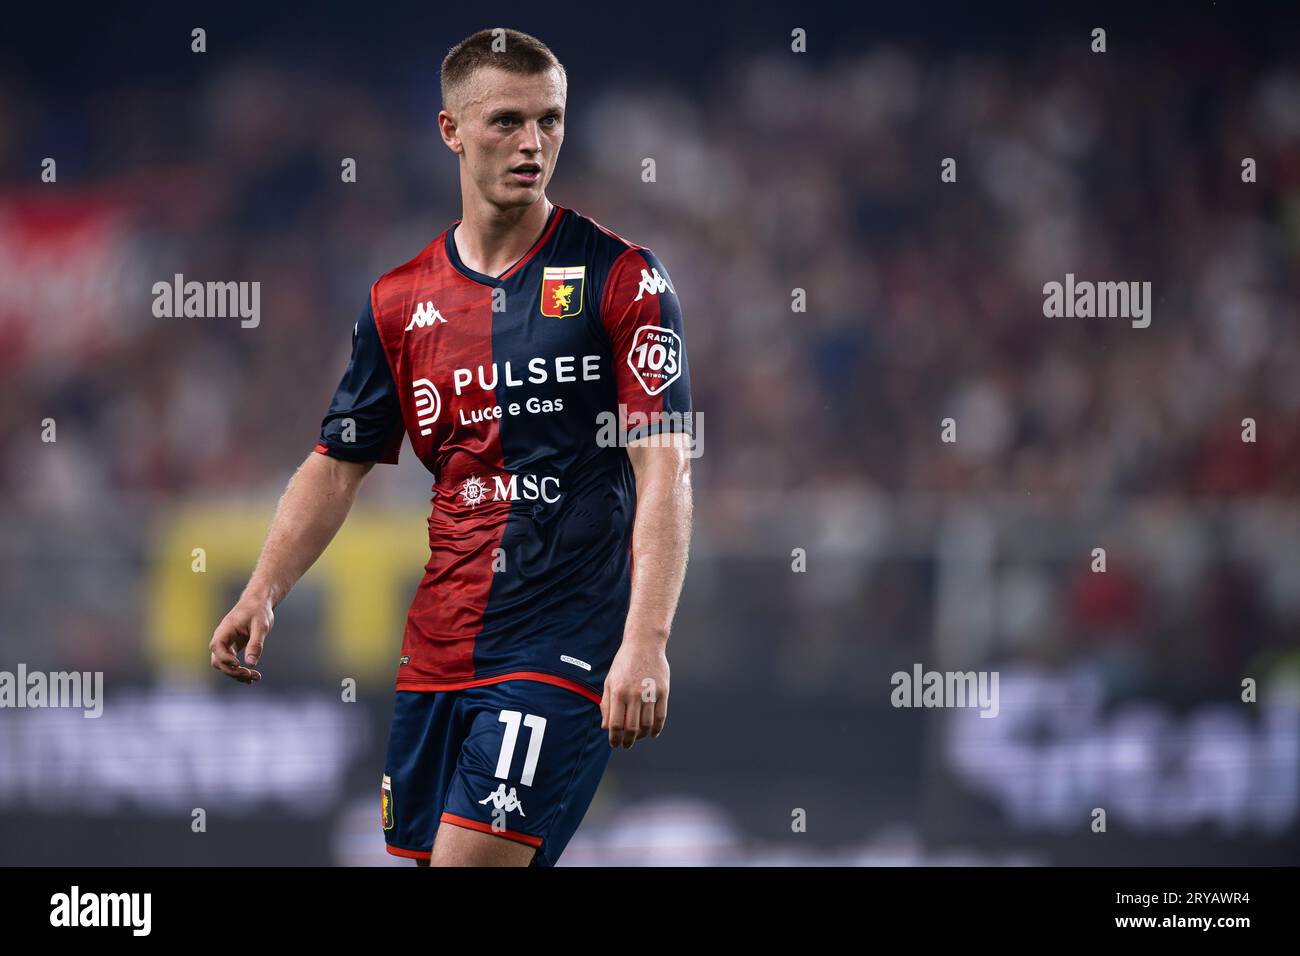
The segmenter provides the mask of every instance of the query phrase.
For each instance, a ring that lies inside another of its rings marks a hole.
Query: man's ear
[[[444,109],[439,112],[438,117],[439,131],[444,143],[450,151],[457,155],[463,154],[464,149],[459,136],[458,126],[454,117],[451,113]]]

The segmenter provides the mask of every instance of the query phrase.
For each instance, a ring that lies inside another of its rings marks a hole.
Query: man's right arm
[[[397,391],[368,300],[353,331],[351,359],[324,419],[316,449],[298,469],[281,498],[253,574],[239,601],[218,626],[210,642],[211,666],[244,684],[260,680],[261,674],[253,668],[262,656],[265,639],[274,622],[274,609],[323,552],[348,515],[362,479],[376,463],[397,463],[405,431]],[[245,662],[241,664],[238,655],[242,649]]]
[[[375,462],[349,462],[312,452],[293,476],[281,498],[254,571],[238,602],[219,624],[210,643],[211,666],[244,684],[260,680],[260,672],[252,668],[260,660],[266,636],[274,623],[274,609],[323,552],[347,517],[362,480]],[[238,652],[244,650],[244,664],[239,661]]]

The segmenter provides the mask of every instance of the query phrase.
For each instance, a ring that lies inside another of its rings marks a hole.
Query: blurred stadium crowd
[[[1192,48],[1155,71],[1053,45],[1018,63],[975,56],[939,59],[884,46],[828,65],[786,56],[735,60],[698,88],[574,87],[565,152],[551,195],[660,253],[687,303],[696,406],[706,416],[705,455],[696,467],[704,532],[728,542],[767,537],[775,501],[821,505],[833,523],[844,497],[913,493],[1048,496],[1061,508],[1098,496],[1293,496],[1300,478],[1300,74],[1291,66],[1250,67],[1221,49],[1214,81],[1185,79],[1204,51]],[[106,89],[74,111],[58,111],[12,87],[0,95],[0,152],[9,175],[0,207],[0,357],[10,399],[0,407],[0,494],[27,513],[94,514],[111,501],[145,508],[200,494],[273,494],[307,450],[347,356],[350,327],[374,277],[414,254],[459,214],[455,161],[436,139],[433,96],[417,103],[319,71],[256,60],[217,68],[194,90]],[[1044,319],[1041,288],[1071,271],[1081,278],[1152,281],[1155,319],[1146,330],[1115,319]],[[261,281],[263,322],[246,330],[234,319],[154,319],[149,288],[177,272],[194,279]],[[46,416],[61,428],[59,454],[33,454],[33,431]],[[61,161],[57,186],[34,181],[45,152]],[[959,422],[956,444],[938,441],[943,416]],[[340,182],[342,158],[358,160],[358,183]],[[957,159],[957,183],[940,183],[940,160]],[[381,477],[367,496],[410,492]],[[657,160],[657,182],[640,182],[641,158]],[[1241,182],[1243,157],[1256,159],[1259,182]],[[793,288],[807,290],[807,313],[791,312]],[[1257,421],[1257,442],[1241,442],[1243,417]]]
[[[1119,692],[1160,689],[1192,699],[1232,693],[1242,669],[1260,661],[1295,667],[1300,605],[1296,502],[1300,464],[1300,69],[1232,45],[1175,44],[1142,62],[1053,39],[1014,59],[975,53],[945,56],[885,42],[831,61],[780,54],[727,56],[702,76],[632,85],[572,70],[566,145],[549,196],[658,253],[684,303],[695,405],[705,418],[703,457],[696,462],[697,554],[674,644],[684,678],[720,688],[752,680],[812,695],[915,660],[1093,662]],[[127,674],[143,644],[137,574],[153,560],[141,529],[185,501],[236,497],[270,506],[293,468],[311,449],[371,281],[418,251],[459,215],[456,163],[435,136],[436,79],[398,91],[319,64],[258,58],[217,62],[190,87],[107,86],[71,109],[17,86],[0,89],[0,491],[6,506],[4,640],[36,658]],[[1042,286],[1069,273],[1090,280],[1151,281],[1155,302],[1149,329],[1120,320],[1044,318]],[[178,272],[190,280],[261,281],[262,321],[153,317],[151,286]],[[366,504],[421,505],[429,479],[404,450],[402,467],[375,470],[361,496]],[[813,575],[790,575],[791,548],[807,548]],[[57,185],[36,180],[44,156],[58,159]],[[1091,574],[1092,548],[1109,549],[1107,575]],[[39,444],[44,418],[56,421],[57,445]],[[940,441],[941,419],[957,421],[957,442]],[[357,183],[341,182],[340,163],[357,160]],[[944,158],[956,159],[957,182],[940,181]],[[1259,181],[1242,182],[1244,158],[1256,160]],[[656,182],[641,181],[643,158],[656,160]],[[792,290],[806,290],[807,311],[791,311]],[[1243,418],[1256,421],[1257,441],[1242,442]],[[979,559],[988,575],[962,578]]]

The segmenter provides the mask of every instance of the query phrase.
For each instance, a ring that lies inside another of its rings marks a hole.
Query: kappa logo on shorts
[[[385,773],[382,780],[382,803],[381,818],[384,831],[392,829],[394,824],[394,819],[392,798],[391,777]]]
[[[481,805],[490,801],[495,809],[508,812],[517,810],[522,818],[526,816],[517,795],[515,787],[511,787],[507,794],[506,785],[503,783],[498,786],[497,790],[478,802]]]

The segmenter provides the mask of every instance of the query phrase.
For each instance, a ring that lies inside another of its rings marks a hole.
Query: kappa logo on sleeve
[[[641,272],[640,283],[637,294],[632,301],[636,302],[641,300],[644,294],[656,295],[665,291],[676,293],[669,282],[655,269],[647,270],[643,268]]]
[[[647,394],[653,396],[660,393],[680,377],[682,345],[681,338],[674,330],[657,326],[642,326],[636,330],[631,348],[627,357],[627,363]]]

